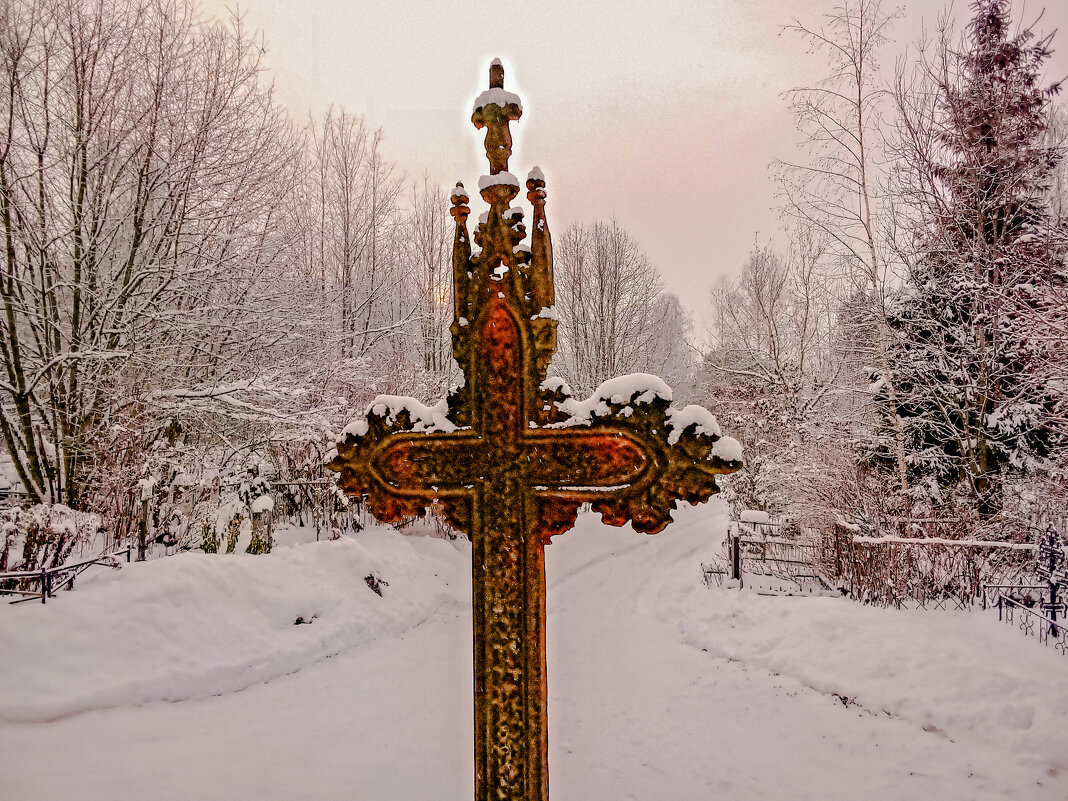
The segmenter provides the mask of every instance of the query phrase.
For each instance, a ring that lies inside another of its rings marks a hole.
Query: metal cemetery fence
[[[728,531],[726,560],[700,564],[706,586],[723,586],[730,578],[740,589],[748,580],[767,594],[821,594],[837,583],[843,594],[864,603],[901,608],[937,610],[968,610],[979,604],[984,609],[998,608],[998,619],[1068,656],[1068,550],[1051,524],[1035,543],[955,539],[944,537],[862,536],[850,527],[837,526],[831,542],[812,532],[779,522],[748,523],[734,520]],[[773,536],[779,531],[793,533],[798,539]],[[770,578],[788,586],[776,586],[760,578]]]
[[[1061,655],[1068,655],[1068,629],[1062,624],[1058,624],[1052,617],[1048,617],[1010,597],[1002,595],[998,597],[997,605],[999,620],[1015,626],[1027,635],[1037,637],[1040,643],[1054,647]],[[1060,609],[1062,620],[1065,610],[1062,604]]]
[[[731,523],[727,541],[727,569],[720,569],[715,566],[702,566],[706,584],[714,581],[720,585],[727,575],[742,586],[746,576],[757,576],[772,580],[777,586],[765,588],[773,591],[800,594],[821,594],[831,588],[822,574],[821,566],[826,562],[825,550],[815,532],[781,521],[743,521]],[[781,535],[794,534],[798,539],[790,539]]]
[[[1026,593],[1020,588],[1000,588],[997,599],[999,619],[1018,628],[1026,634],[1037,637],[1042,644],[1053,647],[1063,655],[1068,654],[1068,631],[1064,624],[1068,609],[1064,599],[1068,594],[1068,573],[1065,546],[1055,527],[1050,523],[1039,540],[1036,573],[1045,584],[1029,587]]]
[[[777,520],[748,521],[743,519],[731,522],[726,545],[726,563],[701,566],[706,585],[721,585],[729,578],[741,583],[759,576],[797,585],[797,590],[808,594],[836,587],[845,595],[863,603],[900,608],[941,609],[966,609],[976,605],[993,607],[1002,593],[1028,607],[1041,607],[1057,601],[1046,582],[1036,580],[1036,545],[1032,543],[966,539],[959,520],[888,520],[882,530],[910,535],[863,536],[853,526],[835,525],[831,535]],[[1043,563],[1056,575],[1064,572],[1063,562],[1050,563],[1050,554],[1064,554],[1060,546],[1048,546]],[[1056,608],[1046,611],[1055,618]]]
[[[119,567],[116,557],[125,555],[127,564],[131,560],[132,545],[121,549],[76,562],[53,567],[30,571],[14,571],[0,573],[0,594],[10,594],[23,596],[9,603],[19,603],[29,600],[40,598],[42,604],[47,602],[47,597],[53,597],[59,590],[72,588],[76,577],[93,565],[100,564],[115,568]],[[30,590],[35,584],[39,587],[37,592]]]
[[[936,520],[924,521],[893,521],[894,526],[888,529],[908,532],[913,536],[863,536],[851,527],[836,524],[830,572],[850,597],[864,603],[901,608],[944,609],[967,609],[978,603],[991,604],[997,600],[984,594],[984,587],[1002,587],[1017,590],[1034,583],[1035,545],[1029,543],[959,539],[953,527],[957,521]]]

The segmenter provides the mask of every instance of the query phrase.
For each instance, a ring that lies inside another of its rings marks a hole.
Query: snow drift
[[[469,555],[459,546],[434,538],[406,538],[387,528],[372,528],[352,538],[282,548],[268,555],[220,557],[195,553],[125,566],[119,571],[99,573],[72,594],[45,606],[27,604],[0,611],[0,687],[0,720],[44,722],[91,710],[156,701],[178,701],[234,692],[284,674],[379,637],[393,637],[428,620],[439,608],[469,601]],[[372,573],[389,583],[379,598],[363,579]]]

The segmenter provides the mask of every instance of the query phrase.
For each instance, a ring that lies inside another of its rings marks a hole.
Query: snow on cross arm
[[[410,430],[426,432],[437,431],[449,432],[456,430],[456,425],[447,419],[448,408],[446,398],[430,407],[410,396],[380,395],[372,400],[365,413],[365,418],[372,416],[384,418],[387,425],[393,425],[400,414],[406,412],[411,422]],[[367,419],[358,419],[349,423],[342,432],[343,437],[350,435],[360,437],[366,435],[368,431]]]
[[[558,409],[569,416],[566,420],[548,426],[554,428],[591,425],[595,417],[608,417],[614,412],[609,404],[624,405],[620,412],[626,418],[633,414],[635,405],[651,403],[658,399],[670,402],[674,396],[671,388],[659,377],[645,373],[633,373],[604,381],[585,401],[570,397],[571,389],[562,379],[554,377],[544,380],[540,387],[543,391],[564,395],[564,399],[555,402]],[[714,415],[702,406],[690,405],[683,408],[670,407],[667,411],[665,425],[668,434],[667,445],[675,446],[690,428],[694,436],[708,436],[715,440],[708,458],[732,462],[741,462],[744,448],[734,438],[724,437]],[[539,316],[549,316],[555,309],[543,309]]]
[[[516,106],[521,113],[523,109],[521,100],[517,94],[508,91],[501,88],[491,88],[482,92],[476,99],[473,106],[473,112],[477,112],[488,105],[496,105],[502,108],[510,104]]]
[[[674,445],[680,438],[683,432],[692,425],[696,427],[694,432],[720,437],[722,433],[714,415],[703,407],[696,405],[689,405],[682,409],[671,408],[668,413],[668,425],[671,432],[667,443]]]
[[[634,373],[610,379],[599,385],[589,398],[582,400],[569,397],[557,403],[557,407],[570,417],[566,420],[553,426],[563,428],[579,425],[589,425],[594,417],[604,417],[612,413],[608,403],[625,404],[642,404],[649,403],[658,398],[670,402],[673,396],[671,388],[659,377],[645,373]],[[559,379],[548,379],[541,386],[546,389],[550,381],[559,381]],[[559,385],[553,385],[554,389],[559,389]]]

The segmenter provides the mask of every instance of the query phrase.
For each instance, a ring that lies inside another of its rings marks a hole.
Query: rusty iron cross
[[[544,379],[556,341],[551,242],[545,215],[545,181],[536,167],[525,181],[534,221],[530,247],[521,244],[526,235],[522,209],[510,205],[519,192],[519,181],[507,171],[511,147],[509,123],[521,118],[520,98],[504,90],[503,67],[495,60],[490,69],[490,88],[476,99],[472,120],[477,129],[486,128],[485,147],[491,170],[479,180],[480,195],[490,208],[476,227],[473,250],[468,233],[469,198],[461,183],[453,190],[454,355],[466,378],[437,409],[407,398],[379,397],[368,410],[367,419],[350,426],[329,467],[340,473],[339,485],[349,493],[363,497],[377,519],[397,523],[435,508],[471,539],[473,554],[475,801],[545,801],[548,797],[544,545],[574,525],[580,504],[590,503],[608,525],[632,524],[639,532],[657,533],[667,525],[677,499],[700,503],[717,491],[713,476],[740,468],[737,454],[697,407],[674,410],[663,382],[622,379],[604,384],[599,396],[579,405],[561,381]]]

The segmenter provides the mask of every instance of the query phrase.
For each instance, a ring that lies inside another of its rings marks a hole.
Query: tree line
[[[737,504],[774,511],[826,529],[837,522],[874,531],[891,519],[963,520],[970,530],[1004,530],[1007,522],[1024,537],[1023,521],[1065,514],[1068,293],[1065,138],[1068,132],[1057,83],[1044,76],[1054,39],[1013,18],[1009,0],[977,0],[959,29],[946,16],[886,82],[879,69],[897,18],[876,0],[850,0],[814,26],[796,22],[787,29],[830,68],[821,83],[789,92],[788,99],[804,143],[799,158],[776,163],[787,247],[757,244],[739,276],[716,287],[704,378],[706,397],[748,447],[747,471],[731,485]]]
[[[224,24],[201,24],[192,0],[129,0],[106,4],[66,0],[13,0],[0,10],[0,223],[3,235],[0,426],[6,459],[31,498],[129,519],[137,480],[152,477],[158,487],[240,476],[250,464],[265,464],[280,478],[316,476],[338,431],[380,393],[439,398],[461,377],[451,353],[451,221],[447,193],[424,177],[413,179],[383,152],[384,133],[342,108],[305,121],[291,119],[272,95],[259,38],[236,16]],[[897,17],[875,0],[850,0],[813,26],[796,20],[787,31],[830,66],[823,82],[787,93],[803,144],[797,157],[775,163],[783,215],[783,245],[757,241],[739,273],[714,287],[704,341],[640,245],[616,219],[566,226],[554,236],[559,350],[551,368],[582,394],[614,375],[638,371],[662,374],[683,399],[707,403],[746,448],[746,470],[727,481],[731,502],[825,525],[836,522],[872,527],[889,518],[963,518],[978,524],[1064,505],[1067,302],[1064,254],[1068,239],[1067,120],[1056,102],[1059,87],[1043,78],[1053,41],[1014,21],[1008,0],[978,0],[959,30],[948,20],[886,79],[883,63]]]

